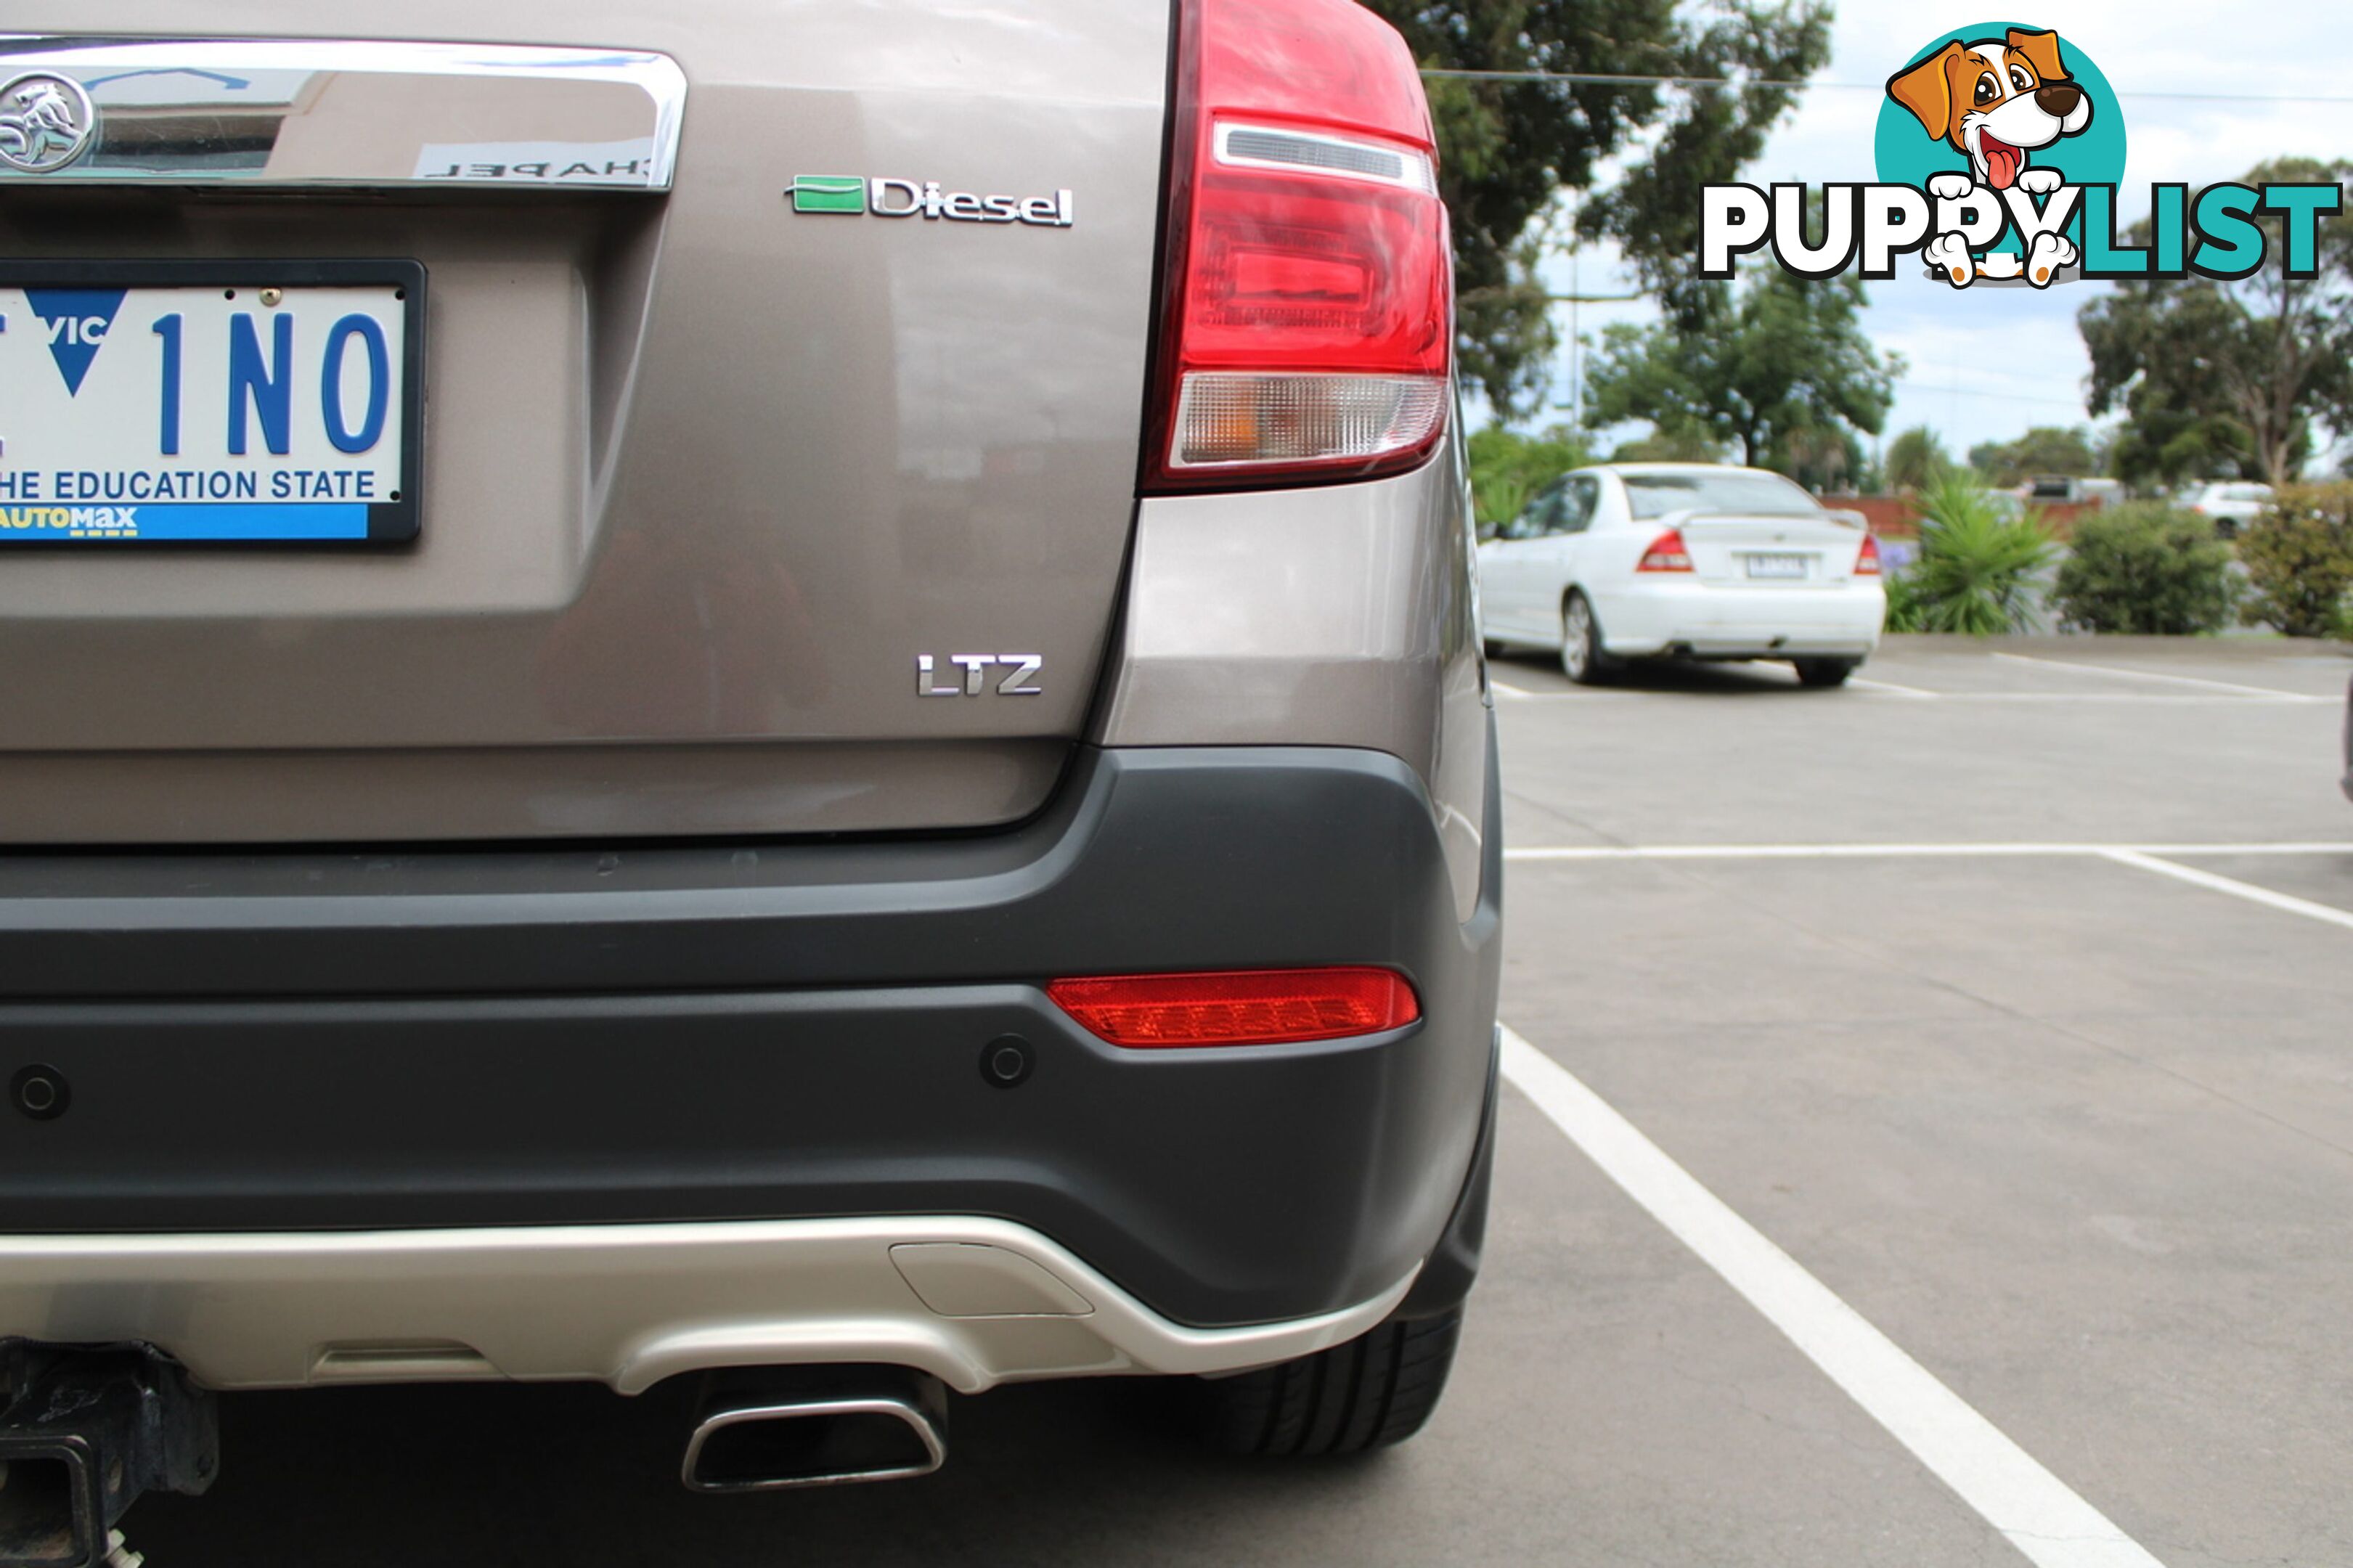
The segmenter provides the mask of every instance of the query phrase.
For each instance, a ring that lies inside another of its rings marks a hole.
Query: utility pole
[[[1646,298],[1642,293],[1586,294],[1581,290],[1580,269],[1581,247],[1573,244],[1568,254],[1571,266],[1571,288],[1567,293],[1547,293],[1547,303],[1569,305],[1570,365],[1571,376],[1570,399],[1567,404],[1555,404],[1553,407],[1571,412],[1573,429],[1583,429],[1583,391],[1581,331],[1578,307],[1585,303],[1628,302]]]
[[[1581,432],[1583,421],[1581,338],[1579,327],[1578,296],[1580,289],[1579,265],[1581,247],[1572,246],[1570,257],[1572,276],[1569,301],[1570,318],[1572,428]]]

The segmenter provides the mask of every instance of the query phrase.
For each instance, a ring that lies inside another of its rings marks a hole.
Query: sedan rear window
[[[1621,474],[1635,519],[1649,519],[1688,509],[1714,512],[1816,515],[1821,509],[1810,495],[1791,482],[1771,474],[1727,469]]]

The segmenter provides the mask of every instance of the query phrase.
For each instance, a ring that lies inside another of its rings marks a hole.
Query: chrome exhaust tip
[[[886,1367],[811,1367],[713,1374],[681,1467],[686,1488],[705,1493],[740,1493],[908,1479],[935,1472],[945,1460],[946,1392],[937,1378],[910,1370]]]

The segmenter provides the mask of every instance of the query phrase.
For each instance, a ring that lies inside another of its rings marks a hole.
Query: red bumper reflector
[[[1314,1041],[1396,1029],[1419,1018],[1419,1001],[1409,981],[1390,970],[1367,967],[1332,968],[1123,976],[1058,980],[1047,986],[1049,997],[1091,1032],[1112,1044],[1137,1048],[1236,1046]]]

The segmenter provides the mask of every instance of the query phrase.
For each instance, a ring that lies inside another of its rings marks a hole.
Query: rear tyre
[[[1581,590],[1571,590],[1563,605],[1561,664],[1565,674],[1577,684],[1590,685],[1605,682],[1619,671],[1622,662],[1610,657],[1604,648],[1599,622]]]
[[[1799,683],[1810,688],[1836,688],[1844,685],[1860,664],[1860,660],[1831,658],[1809,658],[1793,660]]]
[[[1430,1318],[1385,1322],[1356,1340],[1307,1357],[1202,1384],[1206,1401],[1205,1433],[1210,1442],[1227,1453],[1248,1456],[1332,1456],[1361,1453],[1402,1442],[1422,1428],[1444,1391],[1460,1334],[1462,1310],[1459,1307]]]

